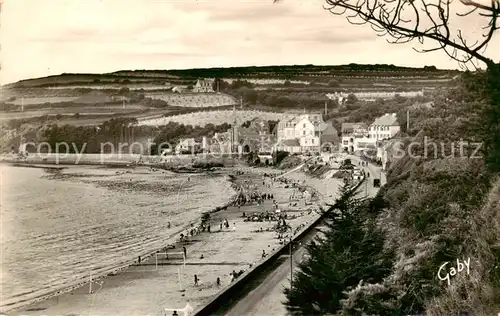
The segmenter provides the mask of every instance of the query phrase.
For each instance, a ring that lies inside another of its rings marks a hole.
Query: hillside
[[[172,84],[183,85],[191,84],[199,77],[234,78],[288,78],[292,79],[313,76],[317,77],[344,76],[355,76],[359,75],[375,77],[379,76],[394,77],[410,77],[435,78],[440,76],[455,75],[460,72],[454,70],[439,70],[432,66],[417,68],[401,67],[393,65],[370,65],[348,64],[350,65],[327,66],[305,65],[275,66],[257,66],[222,68],[209,68],[174,70],[125,70],[104,74],[75,74],[67,73],[59,75],[24,80],[3,86],[7,88],[36,87],[51,87],[62,85],[76,85],[87,84],[97,85],[105,83],[109,84],[146,83],[163,83],[167,81]]]
[[[287,306],[290,311],[299,310],[305,314],[321,309],[322,314],[343,315],[379,315],[411,315],[420,314],[433,316],[456,315],[461,312],[484,316],[497,314],[500,308],[500,177],[488,160],[492,154],[482,149],[472,155],[478,144],[492,136],[498,137],[497,130],[485,130],[490,115],[485,115],[491,101],[484,84],[485,75],[466,73],[448,90],[436,95],[433,108],[422,108],[412,112],[409,131],[403,124],[399,139],[403,145],[388,153],[393,159],[387,177],[387,182],[375,199],[364,201],[348,200],[345,193],[330,216],[332,230],[328,233],[326,242],[311,245],[308,249],[311,259],[301,264],[301,271],[294,280],[294,288],[287,291]],[[450,271],[457,268],[457,262],[470,261],[469,273],[460,270],[456,275]],[[442,265],[446,264],[442,277],[449,273],[449,282],[439,279],[437,275]],[[461,139],[469,143],[460,145]]]

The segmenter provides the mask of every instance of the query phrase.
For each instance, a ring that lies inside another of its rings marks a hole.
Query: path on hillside
[[[287,311],[282,303],[286,299],[283,293],[283,289],[290,286],[290,261],[286,260],[273,271],[267,275],[259,285],[233,306],[224,315],[229,316],[252,315],[258,316],[263,315],[284,316],[288,315]],[[372,174],[377,175],[381,174],[380,167],[370,163],[366,168],[370,175],[367,184],[360,185],[360,193],[364,193],[364,186],[368,185],[368,195],[371,197],[376,195],[379,189],[373,187]],[[303,244],[297,249],[292,256],[293,260],[293,266],[297,268],[297,264],[301,261],[306,252],[304,246],[310,240],[320,233],[319,229],[314,229]],[[353,156],[349,156],[355,165],[357,160],[361,161],[359,157]],[[385,185],[385,174],[380,182]],[[296,171],[298,167],[288,172]]]

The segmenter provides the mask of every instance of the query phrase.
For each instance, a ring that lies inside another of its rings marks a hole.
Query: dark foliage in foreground
[[[392,253],[383,249],[384,238],[382,232],[375,227],[374,219],[384,206],[383,201],[378,198],[371,200],[359,199],[355,197],[355,193],[343,188],[340,197],[330,211],[328,229],[323,238],[318,238],[307,246],[308,259],[299,264],[300,270],[294,277],[292,289],[285,289],[287,300],[285,304],[287,308],[292,314],[299,315],[330,314],[339,312],[342,308],[342,300],[346,299],[346,291],[354,288],[359,284],[365,282],[375,283],[380,281],[390,273]]]

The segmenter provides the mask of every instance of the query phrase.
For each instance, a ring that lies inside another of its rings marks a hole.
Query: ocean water
[[[226,202],[233,192],[228,182],[221,176],[193,175],[186,181],[187,175],[178,175],[170,173],[150,172],[145,169],[135,170],[131,173],[117,174],[117,169],[104,169],[100,167],[77,167],[64,170],[59,174],[42,169],[0,166],[0,200],[1,204],[0,231],[1,264],[0,281],[2,292],[0,310],[4,312],[26,305],[41,297],[88,279],[90,273],[96,275],[128,263],[141,255],[164,246],[184,227],[199,217],[203,211],[213,208]],[[171,229],[166,227],[171,221]]]

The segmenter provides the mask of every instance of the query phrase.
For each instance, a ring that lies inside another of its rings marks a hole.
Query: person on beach
[[[141,257],[139,255],[138,260],[139,265],[141,262]]]
[[[169,221],[167,224],[167,228],[170,229],[171,228],[171,224]]]
[[[177,311],[174,310],[172,316],[179,316],[177,312]]]
[[[220,287],[221,283],[220,277],[217,277],[216,283],[217,287]]]
[[[194,278],[194,285],[197,286],[198,286],[198,282],[199,280],[197,275],[195,273]]]
[[[233,232],[237,231],[236,230],[236,226],[234,222],[233,224]]]
[[[183,253],[185,258],[187,258],[187,250],[185,246],[183,246]]]
[[[265,250],[262,250],[262,258],[265,258],[266,256]]]
[[[220,231],[222,231],[223,225],[222,221],[221,220],[220,227]]]

